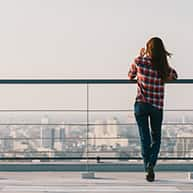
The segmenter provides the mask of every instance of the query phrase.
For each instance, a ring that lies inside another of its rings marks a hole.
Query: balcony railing
[[[99,162],[102,160],[141,160],[140,145],[137,127],[133,115],[133,109],[107,108],[92,108],[95,101],[91,101],[92,95],[97,86],[107,87],[110,85],[126,85],[135,84],[136,80],[108,80],[110,79],[98,80],[75,80],[27,79],[5,79],[0,81],[0,86],[5,85],[12,85],[13,88],[16,85],[47,85],[76,85],[75,89],[81,85],[84,95],[83,109],[74,108],[40,109],[17,109],[0,109],[0,114],[4,117],[10,117],[0,121],[0,160],[31,160],[35,159],[42,160],[96,160]],[[189,131],[193,130],[193,119],[186,122],[175,122],[165,121],[163,124],[163,131],[174,130],[177,132],[170,132],[171,135],[163,135],[160,155],[159,159],[168,160],[193,160],[193,137],[186,135],[177,135],[178,131]],[[193,110],[191,106],[187,109],[166,109],[164,114],[171,113],[180,113],[182,118],[185,111],[192,114]],[[166,84],[193,84],[193,79],[183,79],[169,82]],[[110,96],[102,96],[104,92],[98,92],[97,97],[101,100],[106,97],[107,99],[113,97],[112,92]],[[68,115],[77,114],[79,120],[71,121],[72,117]],[[127,122],[122,121],[122,115],[131,117]],[[39,116],[39,122],[37,118],[29,121],[30,115]],[[106,120],[105,114],[111,114],[110,120]],[[78,94],[72,99],[80,98],[80,94]],[[63,119],[63,117],[69,117],[69,120]],[[175,133],[172,137],[171,133]],[[101,122],[101,117],[104,118]],[[26,116],[28,117],[25,121]],[[51,121],[49,120],[51,116]]]

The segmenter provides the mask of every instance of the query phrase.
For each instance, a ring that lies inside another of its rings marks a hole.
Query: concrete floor
[[[23,193],[46,193],[72,193],[70,192],[79,193],[83,192],[92,193],[104,192],[107,193],[117,193],[128,192],[141,193],[146,192],[159,193],[163,192],[167,193],[171,193],[175,192],[180,193],[193,193],[193,180],[188,180],[188,173],[180,172],[156,172],[156,180],[153,182],[147,182],[144,178],[145,174],[142,172],[138,172],[134,173],[130,172],[95,172],[95,179],[82,179],[82,172],[0,172],[0,193],[14,193],[18,192]]]

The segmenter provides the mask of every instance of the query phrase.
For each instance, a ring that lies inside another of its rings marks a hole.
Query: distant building
[[[56,149],[58,151],[62,151],[64,148],[66,135],[65,134],[65,129],[63,125],[59,126],[54,129],[54,149]]]
[[[2,149],[4,152],[8,152],[12,150],[13,150],[13,140],[12,136],[8,135],[9,136],[4,136],[4,139],[2,141],[2,146],[1,144]]]
[[[92,138],[89,140],[89,144],[97,147],[98,146],[113,147],[111,148],[118,146],[116,145],[123,146],[128,146],[128,139],[120,139],[118,134],[119,128],[119,123],[117,119],[115,118],[114,118],[106,121],[106,122],[99,120],[95,122],[96,126],[95,124],[94,132],[89,134],[91,135],[88,137]]]
[[[176,145],[175,148],[176,156],[180,157],[184,157],[193,156],[193,134],[191,130],[189,131],[180,131],[177,135]]]
[[[47,148],[53,149],[54,147],[55,133],[55,129],[53,128],[51,128],[47,127],[49,128],[45,128],[43,129],[42,138],[42,147]]]
[[[44,116],[41,121],[41,125],[42,124],[40,128],[40,131],[41,147],[51,149],[55,148],[54,147],[54,128],[50,127],[49,125],[49,121],[48,116]]]
[[[41,120],[40,135],[40,146],[43,147],[43,145],[44,141],[43,143],[44,137],[43,139],[44,135],[44,130],[49,126],[45,124],[48,124],[49,119],[48,121],[48,116],[44,116]]]
[[[4,152],[8,152],[12,150],[13,150],[14,144],[13,138],[16,136],[13,136],[11,132],[12,130],[11,128],[7,128],[1,143],[1,147],[3,151]]]

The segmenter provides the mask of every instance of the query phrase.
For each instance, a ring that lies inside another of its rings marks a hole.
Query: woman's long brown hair
[[[171,57],[171,53],[168,52],[165,48],[163,42],[160,38],[156,37],[153,37],[147,42],[146,47],[146,54],[150,56],[152,60],[152,63],[154,67],[158,72],[162,80],[165,82],[167,81],[169,70],[169,66],[167,58],[168,56]]]

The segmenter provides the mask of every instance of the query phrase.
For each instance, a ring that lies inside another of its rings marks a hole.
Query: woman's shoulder
[[[138,65],[142,64],[143,66],[143,64],[147,65],[152,63],[151,60],[151,58],[147,56],[137,56],[135,59],[135,63]]]

